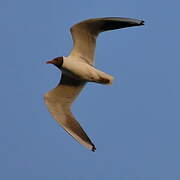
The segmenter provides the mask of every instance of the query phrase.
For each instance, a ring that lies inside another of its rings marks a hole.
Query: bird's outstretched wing
[[[89,64],[93,65],[93,62],[96,44],[96,38],[98,34],[105,31],[118,29],[128,27],[135,26],[139,26],[144,24],[144,21],[135,19],[127,18],[111,17],[107,17],[109,18],[101,18],[89,19],[76,24],[71,27],[71,32],[73,40],[73,44],[74,46],[71,52],[70,56],[78,56],[82,59]]]
[[[80,125],[76,120],[71,112],[71,105],[72,103],[78,95],[84,86],[85,82],[73,79],[64,74],[62,74],[61,80],[58,86],[52,90],[47,93],[44,97],[46,105],[47,105],[48,109],[56,121],[74,138],[80,143],[89,149],[93,151],[95,151],[95,146],[91,141],[85,132]]]

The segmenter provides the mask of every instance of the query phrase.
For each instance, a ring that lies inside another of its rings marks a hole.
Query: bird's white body
[[[83,80],[89,82],[95,82],[103,84],[112,84],[113,77],[110,75],[106,74],[106,73],[101,71],[97,69],[93,66],[85,62],[78,57],[78,60],[77,57],[72,57],[72,56],[70,57],[63,57],[63,64],[61,69],[63,73],[67,74],[69,76],[74,77],[72,78]]]

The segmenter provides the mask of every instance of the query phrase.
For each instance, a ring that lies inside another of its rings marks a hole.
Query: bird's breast
[[[113,78],[109,75],[101,71],[86,63],[81,62],[77,61],[73,61],[66,60],[68,61],[64,61],[62,68],[62,72],[69,76],[71,76],[73,78],[82,80],[92,82],[96,82],[100,83],[107,84],[111,83]]]
[[[64,63],[61,70],[62,70],[62,72],[69,76],[70,76],[77,79],[77,78],[79,79],[88,81],[94,77],[96,73],[95,72],[95,68],[90,65],[87,64],[82,62],[76,61],[72,61],[66,60],[68,61],[64,61]]]

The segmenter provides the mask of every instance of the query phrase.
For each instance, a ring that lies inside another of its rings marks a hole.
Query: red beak
[[[52,64],[52,61],[46,61],[46,64]]]

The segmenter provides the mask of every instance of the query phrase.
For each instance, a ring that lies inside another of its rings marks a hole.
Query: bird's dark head
[[[55,58],[52,60],[45,62],[48,64],[53,64],[60,69],[62,67],[63,61],[63,57],[59,57]]]

